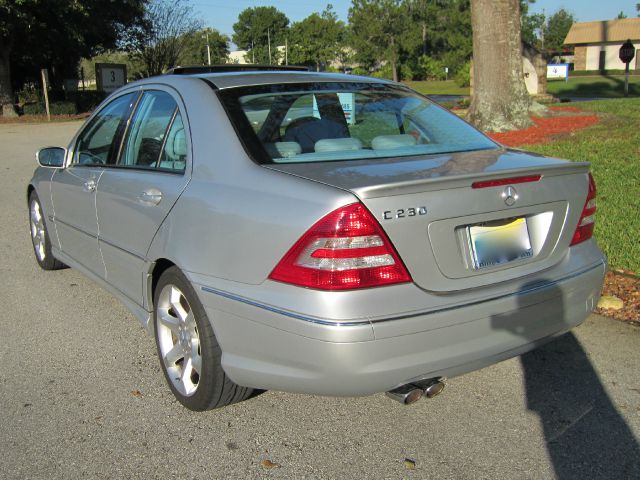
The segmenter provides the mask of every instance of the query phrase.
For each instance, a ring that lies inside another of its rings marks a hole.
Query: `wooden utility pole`
[[[43,88],[45,103],[45,107],[48,121],[51,121],[49,101],[48,92],[48,86],[47,77],[48,79],[47,69],[41,69],[41,72]]]

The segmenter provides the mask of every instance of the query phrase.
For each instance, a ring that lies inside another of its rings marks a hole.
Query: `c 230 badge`
[[[383,212],[382,216],[383,220],[391,220],[407,218],[422,216],[426,215],[428,211],[426,206],[422,206],[391,210],[387,210]]]

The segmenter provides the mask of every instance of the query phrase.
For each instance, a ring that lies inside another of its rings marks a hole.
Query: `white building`
[[[238,50],[236,51],[230,52],[228,56],[229,62],[229,63],[236,64],[246,64],[248,63],[245,58],[249,51],[245,50]]]

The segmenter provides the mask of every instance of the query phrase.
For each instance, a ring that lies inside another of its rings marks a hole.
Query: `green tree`
[[[187,0],[154,0],[147,7],[145,13],[145,27],[139,32],[134,32],[135,38],[131,41],[134,52],[134,58],[138,59],[144,66],[143,75],[148,76],[159,75],[169,68],[177,66],[186,51],[190,37],[203,27],[201,22],[196,18],[192,8]]]
[[[375,63],[388,62],[391,67],[393,80],[398,82],[398,66],[402,55],[406,48],[407,34],[407,26],[410,25],[409,11],[405,2],[398,0],[353,0],[349,13],[350,35],[351,42],[356,51],[356,59],[369,66]]]
[[[464,68],[466,64],[471,58],[473,48],[472,43],[471,9],[469,0],[455,0],[450,2],[441,25],[442,43],[439,57],[449,69],[451,74],[457,72],[460,68]]]
[[[406,2],[413,25],[418,28],[414,32],[420,37],[419,46],[422,56],[430,54],[430,48],[433,44],[433,40],[437,35],[443,22],[443,15],[446,10],[453,2],[448,2],[445,0],[407,0]]]
[[[550,16],[548,21],[544,28],[544,46],[547,51],[557,52],[562,51],[565,39],[571,27],[575,22],[574,16],[566,10],[562,8]]]
[[[411,20],[403,43],[409,52],[403,57],[403,63],[409,63],[414,72],[414,79],[427,78],[437,78],[446,76],[443,68],[447,67],[452,75],[469,60],[472,51],[470,5],[469,0],[406,0]],[[442,71],[433,67],[438,64],[442,67]]]
[[[225,64],[229,53],[229,38],[216,30],[211,28],[206,28],[187,34],[185,40],[185,47],[182,55],[179,60],[180,65],[204,65],[208,64],[207,44],[209,47],[209,55],[211,59],[211,64]]]
[[[537,32],[541,32],[545,26],[545,14],[529,14],[529,5],[536,2],[533,0],[520,0],[521,12],[521,33],[522,41],[527,44],[532,46],[539,47],[540,43]]]
[[[0,0],[0,101],[5,115],[15,114],[13,107],[14,87],[20,87],[25,77],[38,78],[39,68],[49,68],[50,79],[55,86],[61,86],[63,78],[77,78],[77,67],[81,57],[89,57],[115,47],[124,32],[138,28],[142,23],[146,0],[94,0],[84,1],[16,0],[12,1]]]
[[[289,61],[294,64],[313,65],[318,72],[321,66],[335,60],[340,56],[346,32],[345,24],[337,19],[330,3],[321,14],[314,13],[299,22],[293,23],[290,29],[288,42],[289,48]]]
[[[625,19],[629,17],[623,12],[625,11],[620,11],[617,17],[617,19]]]
[[[251,62],[264,64],[277,63],[279,56],[276,46],[284,44],[288,29],[289,21],[285,14],[274,7],[261,7],[246,8],[239,15],[238,20],[233,26],[234,33],[232,39],[237,46],[250,52],[248,58]]]

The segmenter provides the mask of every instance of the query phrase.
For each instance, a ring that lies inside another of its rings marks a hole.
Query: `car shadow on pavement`
[[[574,334],[569,332],[553,341],[521,356],[527,408],[539,416],[550,460],[557,479],[640,479],[640,447],[633,433],[607,393],[587,354]],[[517,312],[492,317],[492,324],[495,329],[505,329],[534,341],[539,335],[538,322],[527,322],[524,327],[521,319],[522,311],[527,305],[521,304]],[[551,282],[538,282],[522,287],[528,291],[541,287],[538,300],[546,302],[544,315],[567,317],[562,291]],[[520,295],[521,303],[530,296]]]

